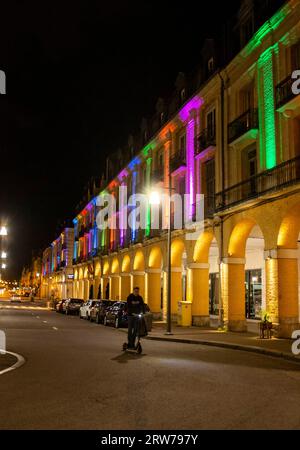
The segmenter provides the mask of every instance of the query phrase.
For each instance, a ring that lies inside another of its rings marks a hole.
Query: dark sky
[[[0,69],[5,70],[7,78],[7,95],[0,96],[0,220],[6,221],[10,232],[8,278],[19,277],[23,265],[30,260],[32,250],[44,249],[54,238],[58,220],[74,217],[75,206],[83,195],[83,189],[89,177],[103,173],[105,156],[127,141],[128,133],[137,131],[142,117],[153,113],[157,98],[172,89],[177,73],[192,70],[199,62],[199,52],[204,38],[212,36],[220,27],[224,19],[236,11],[239,0],[223,2],[192,0],[179,2],[142,0],[103,1],[99,0],[65,1],[45,0],[36,2],[10,0],[1,4],[0,29]]]

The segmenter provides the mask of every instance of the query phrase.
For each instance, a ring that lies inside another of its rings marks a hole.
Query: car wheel
[[[120,324],[119,326],[119,319],[120,318],[116,317],[115,322],[115,328],[119,328]]]
[[[108,324],[106,316],[105,315],[103,323],[105,327],[106,326],[108,325]]]

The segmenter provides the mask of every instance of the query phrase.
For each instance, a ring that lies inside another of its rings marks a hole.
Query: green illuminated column
[[[259,118],[260,140],[260,162],[261,168],[270,169],[276,166],[276,138],[275,115],[274,84],[274,76],[273,57],[274,49],[278,47],[276,45],[266,50],[260,57],[258,63],[258,102]]]

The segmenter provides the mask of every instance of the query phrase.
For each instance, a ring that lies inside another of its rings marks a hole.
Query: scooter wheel
[[[123,351],[126,351],[128,347],[128,345],[129,344],[125,343],[123,345]]]
[[[142,353],[142,347],[140,343],[139,342],[137,349],[137,353],[140,354]]]

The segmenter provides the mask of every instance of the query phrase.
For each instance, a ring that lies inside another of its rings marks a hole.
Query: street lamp
[[[7,236],[7,228],[5,226],[1,226],[0,231],[0,236]]]
[[[7,253],[3,251],[2,250],[1,257],[2,259],[6,259],[7,257]]]

